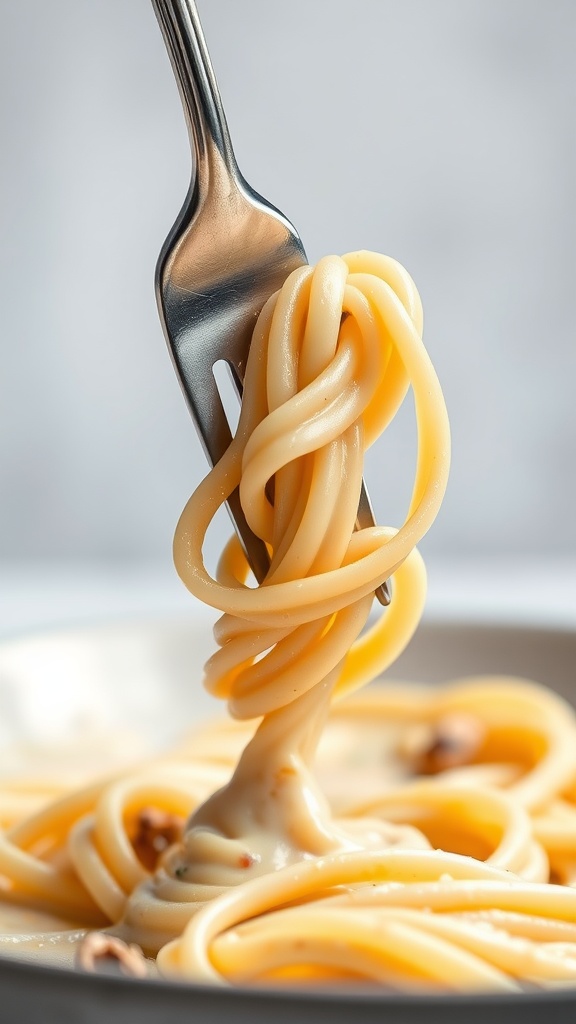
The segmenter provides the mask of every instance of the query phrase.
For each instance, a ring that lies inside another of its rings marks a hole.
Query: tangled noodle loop
[[[414,546],[435,518],[446,486],[449,461],[449,424],[438,380],[422,342],[422,308],[416,288],[406,271],[390,257],[363,252],[322,259],[317,266],[297,269],[263,308],[254,332],[245,382],[245,398],[236,435],[228,451],[187,503],[176,532],[175,563],[182,578],[194,595],[225,612],[215,631],[221,648],[207,665],[207,687],[229,703],[232,714],[243,719],[268,714],[337,672],[336,695],[342,695],[382,671],[399,653],[418,623],[424,598],[424,572]],[[411,384],[413,389],[418,435],[418,452],[413,492],[405,523],[397,530],[377,526],[356,531],[364,452],[393,419]],[[211,518],[238,485],[248,525],[270,547],[271,567],[264,584],[255,590],[246,584],[247,568],[235,539],[228,545],[214,581],[202,564],[202,545]],[[394,601],[379,624],[353,646],[367,619],[375,587],[395,573]]]

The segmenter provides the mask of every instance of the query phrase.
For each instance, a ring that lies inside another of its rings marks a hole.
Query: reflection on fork
[[[301,240],[291,223],[248,185],[237,166],[216,81],[193,0],[152,0],[178,82],[194,156],[195,172],[186,200],[161,252],[156,271],[157,298],[163,326],[178,377],[211,465],[219,460],[230,443],[231,435],[214,374],[214,364],[226,361],[240,395],[253,328],[267,297],[280,288],[292,270],[307,263]],[[229,511],[255,577],[261,583],[270,565],[266,545],[249,529],[236,491],[228,500]],[[366,489],[363,482],[358,513],[358,528],[375,525]],[[386,582],[375,591],[382,604],[389,604],[389,591]]]

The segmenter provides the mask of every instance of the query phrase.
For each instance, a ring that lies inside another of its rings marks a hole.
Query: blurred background
[[[576,621],[576,350],[573,313],[576,263],[576,5],[570,0],[358,0],[198,0],[240,167],[251,184],[284,211],[299,229],[312,262],[326,253],[369,247],[396,256],[414,276],[424,301],[426,342],[443,383],[452,423],[454,451],[451,480],[442,513],[421,548],[431,564],[431,592],[438,608],[458,586],[494,610],[508,592],[536,614],[567,609]],[[169,360],[156,310],[153,282],[156,256],[186,192],[192,166],[176,83],[148,0],[0,0],[1,241],[0,444],[0,630],[107,611],[184,607],[187,599],[170,566],[173,528],[186,499],[205,471],[205,462]],[[409,404],[386,444],[371,455],[366,477],[381,522],[400,524],[409,498],[415,439]]]

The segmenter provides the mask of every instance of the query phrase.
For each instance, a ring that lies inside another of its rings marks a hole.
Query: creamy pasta
[[[228,451],[192,496],[177,527],[174,550],[177,570],[192,594],[223,613],[215,629],[218,649],[206,666],[206,687],[227,702],[233,718],[207,726],[172,753],[140,769],[59,794],[24,785],[5,790],[1,801],[0,876],[5,907],[24,907],[36,917],[29,927],[0,937],[0,949],[33,956],[40,944],[87,952],[86,933],[94,935],[93,956],[119,942],[128,972],[137,945],[160,974],[220,984],[374,982],[388,989],[515,990],[525,985],[551,986],[576,982],[576,726],[573,711],[560,698],[534,684],[512,679],[470,679],[436,688],[380,686],[354,692],[388,668],[410,639],[423,609],[426,575],[416,545],[435,518],[447,483],[450,443],[446,410],[437,377],[422,343],[422,309],[408,273],[388,257],[360,251],[297,270],[263,308],[253,335],[238,429]],[[390,423],[411,386],[419,440],[413,494],[402,526],[356,529],[364,452]],[[270,549],[270,571],[260,587],[253,584],[237,540],[227,544],[215,579],[205,570],[202,553],[205,534],[216,512],[237,486],[249,525]],[[393,601],[376,622],[369,618],[376,587],[390,577]]]

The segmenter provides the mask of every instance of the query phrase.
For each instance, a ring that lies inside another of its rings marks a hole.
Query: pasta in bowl
[[[440,766],[438,736],[430,731],[430,719],[465,738],[468,755],[475,749],[473,772],[492,770],[488,761],[480,762],[478,743],[488,741],[459,719],[480,696],[479,674],[495,674],[487,689],[497,685],[498,674],[516,678],[538,674],[561,698],[574,700],[573,667],[576,655],[576,636],[569,632],[499,625],[425,622],[395,666],[392,685],[374,685],[354,700],[349,723],[336,707],[318,752],[317,769],[337,814],[349,813],[353,805],[374,811],[374,784],[386,791],[386,818],[422,828],[422,791],[451,774],[450,787],[438,788],[438,803],[471,783],[462,778],[463,760]],[[123,733],[131,715],[144,735],[144,746],[137,750],[133,739],[128,750],[130,764],[119,767],[122,774],[150,772],[150,756],[164,760],[167,753],[154,750],[141,768],[144,752],[159,733],[180,759],[199,733],[194,719],[208,720],[207,747],[196,747],[215,773],[233,760],[248,726],[226,723],[214,706],[190,693],[190,660],[208,646],[209,620],[203,614],[191,619],[136,622],[6,641],[0,652],[2,688],[21,693],[24,710],[10,723],[20,778],[32,743],[42,743],[45,768],[41,782],[79,783],[69,777],[69,759],[59,777],[65,735],[78,736],[80,722],[92,719],[93,729],[80,732],[84,752],[95,752],[106,735]],[[226,1012],[256,1020],[317,1020],[349,1020],[352,1013],[364,1022],[381,1020],[383,1013],[394,1013],[395,1020],[461,1019],[462,1012],[480,1022],[499,1012],[502,1020],[540,1020],[545,1007],[553,1008],[559,1020],[570,1020],[576,1008],[576,993],[561,984],[552,990],[470,995],[456,991],[447,996],[423,987],[401,994],[386,987],[325,983],[320,992],[291,984],[215,987],[152,978],[107,977],[70,969],[76,958],[69,955],[67,969],[40,966],[55,960],[13,960],[16,948],[5,945],[0,955],[0,983],[4,1006],[30,1020],[59,1020],[67,1014],[106,1010],[110,1021],[167,1019],[177,1021],[194,1011],[206,1022],[219,1021]],[[41,736],[32,705],[41,687],[50,685],[59,680],[53,694],[60,707],[75,701],[74,716],[60,735],[49,722]],[[483,849],[466,852],[490,857],[505,829],[493,806],[477,809],[490,833]],[[461,798],[457,813],[460,826],[459,849],[478,829]],[[529,697],[534,688],[509,682],[518,702]],[[438,828],[442,806],[433,820],[427,807],[429,836]],[[102,757],[111,758],[109,746],[89,771],[101,775]],[[99,715],[94,712],[94,689],[101,691]],[[428,679],[463,680],[467,681],[427,685]],[[406,787],[403,809],[397,796],[401,784]],[[547,714],[554,715],[555,698],[550,695]],[[386,709],[387,728],[376,718]],[[552,845],[560,852],[558,828]],[[338,760],[345,765],[345,773],[335,771]],[[541,820],[540,842],[547,844]],[[508,773],[519,768],[509,759]],[[490,702],[484,704],[485,727]],[[148,709],[141,711],[144,693]]]

